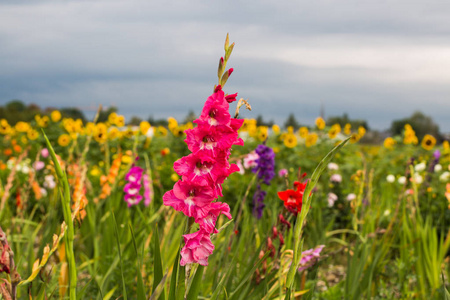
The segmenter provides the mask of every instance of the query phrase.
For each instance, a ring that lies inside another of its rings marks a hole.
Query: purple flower
[[[262,190],[260,185],[258,183],[257,188],[257,189],[253,197],[253,213],[256,218],[260,219],[262,217],[264,206],[265,208],[264,199],[267,193],[266,191]]]
[[[439,161],[441,154],[439,150],[437,149],[433,154],[434,157],[436,161]]]
[[[275,170],[274,172],[275,164],[275,154],[271,148],[263,144],[258,145],[255,151],[260,157],[256,160],[257,166],[251,170],[253,173],[257,173],[258,178],[263,181],[266,185],[270,185],[270,181],[272,180],[275,175]]]
[[[252,170],[252,172],[257,174],[258,180],[257,188],[255,193],[253,197],[253,213],[257,218],[261,218],[263,210],[265,206],[263,202],[266,195],[266,192],[261,189],[261,182],[269,186],[271,181],[275,175],[275,155],[272,149],[263,144],[260,145],[258,145],[255,151],[258,157],[255,161],[256,165]]]

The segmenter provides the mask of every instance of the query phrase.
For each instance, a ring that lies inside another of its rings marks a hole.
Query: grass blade
[[[120,262],[121,272],[122,281],[123,289],[122,288],[123,296],[124,300],[127,300],[127,296],[126,289],[125,281],[123,273],[123,266],[121,250],[120,246],[119,235],[118,229],[116,221],[115,216],[112,210],[111,209],[112,218],[114,225],[116,239],[118,250]]]
[[[153,241],[152,241],[154,248],[154,276],[153,289],[153,293],[155,293],[155,291],[161,281],[163,277],[163,270],[161,257],[159,236],[157,227],[155,227],[155,230],[153,236]],[[164,296],[161,296],[157,299],[164,300]]]
[[[145,300],[146,298],[144,283],[141,272],[141,259],[139,256],[138,250],[137,246],[134,232],[131,223],[129,223],[129,226],[132,237],[133,244],[135,251],[136,256],[137,272],[137,299],[140,300]]]

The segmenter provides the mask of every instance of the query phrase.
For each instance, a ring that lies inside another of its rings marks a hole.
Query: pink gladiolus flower
[[[202,230],[189,234],[183,236],[185,245],[181,251],[181,256],[180,265],[183,266],[187,264],[194,263],[198,263],[204,266],[208,265],[208,258],[212,253],[214,249],[214,246],[211,241],[210,235]]]
[[[129,208],[133,205],[136,205],[141,201],[143,197],[139,194],[141,187],[141,180],[143,172],[143,169],[137,166],[133,166],[129,171],[125,177],[125,178],[128,182],[124,187],[125,196],[124,199],[127,203]]]
[[[207,215],[202,218],[196,218],[196,223],[200,224],[200,228],[206,232],[211,233],[216,233],[218,232],[216,228],[215,229],[215,224],[217,219],[220,214],[223,214],[229,219],[233,218],[232,217],[230,213],[230,208],[227,203],[215,202],[213,203],[212,203],[207,214]]]
[[[137,166],[133,166],[129,171],[126,176],[125,179],[130,182],[139,182],[141,179],[143,173],[143,169],[142,168]]]
[[[214,202],[218,196],[222,196],[222,184],[229,175],[240,170],[239,166],[228,162],[232,145],[243,145],[243,140],[239,138],[237,131],[243,124],[243,120],[232,119],[229,112],[228,100],[233,99],[236,95],[226,98],[220,86],[217,86],[213,94],[207,99],[200,117],[193,122],[198,125],[193,129],[186,130],[186,137],[185,142],[192,153],[177,160],[173,166],[175,172],[183,178],[176,183],[172,189],[163,195],[163,205],[172,206],[175,210],[183,212],[187,217],[193,217],[200,227],[198,232],[184,235],[185,245],[181,251],[181,265],[196,263],[203,265],[208,265],[208,256],[214,251],[214,246],[211,242],[210,234],[217,233],[216,224],[217,218],[222,214],[231,219],[230,208],[226,203]]]
[[[151,203],[154,196],[153,186],[151,178],[148,174],[144,174],[143,176],[144,190],[144,196],[145,200],[144,202],[145,206],[147,206]]]
[[[197,218],[202,218],[206,216],[208,212],[208,208],[214,199],[214,191],[209,185],[197,185],[187,182],[179,181],[175,184],[173,189],[163,195],[163,203],[167,206],[172,206],[175,210],[183,212],[186,216]]]

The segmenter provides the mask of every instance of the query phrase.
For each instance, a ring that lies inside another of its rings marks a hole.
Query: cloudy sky
[[[220,1],[174,0],[36,1],[3,0],[0,5],[0,105],[12,99],[20,99],[27,103],[56,107],[78,106],[90,117],[100,103],[105,106],[115,105],[124,116],[165,118],[171,116],[182,119],[191,110],[198,112],[215,85],[218,61],[223,54],[223,44],[227,31],[236,45],[228,66],[235,70],[224,89],[229,93],[238,92],[240,97],[249,98],[254,110],[245,117],[261,116],[282,124],[291,111],[302,124],[313,124],[323,102],[326,116],[347,114],[352,118],[367,119],[371,128],[388,129],[392,120],[406,117],[419,110],[432,117],[440,126],[442,132],[450,132],[450,1],[381,1],[342,0],[338,1]]]

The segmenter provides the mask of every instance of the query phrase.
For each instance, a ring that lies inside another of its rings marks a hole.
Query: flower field
[[[224,86],[234,70],[226,67],[234,46],[226,40],[224,56],[219,62],[217,86],[212,86],[212,95],[205,95],[205,106],[197,108],[195,121],[182,124],[170,117],[167,126],[155,126],[144,120],[137,126],[129,125],[122,115],[113,112],[101,123],[97,117],[90,122],[69,118],[57,110],[44,114],[36,114],[32,122],[0,120],[0,299],[392,299],[448,299],[450,230],[450,149],[448,141],[440,143],[431,134],[418,139],[413,127],[406,124],[402,135],[387,137],[382,145],[364,144],[366,129],[345,124],[327,124],[320,116],[312,127],[261,126],[256,120],[239,118],[239,110],[251,109],[252,102],[238,97]]]

